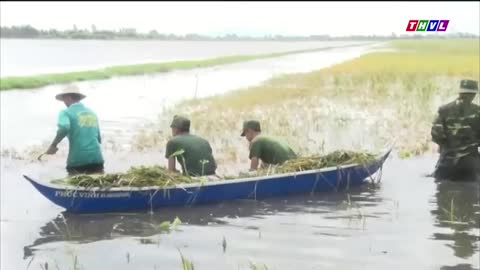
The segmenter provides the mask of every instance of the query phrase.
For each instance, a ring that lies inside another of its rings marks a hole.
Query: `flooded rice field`
[[[353,44],[365,44],[370,42],[334,41],[323,42],[317,41],[298,42],[266,41],[253,42],[231,41],[216,42],[212,41],[145,41],[81,40],[67,40],[13,39],[0,39],[1,50],[0,55],[0,66],[1,76],[17,76],[96,69],[116,65],[124,65],[153,62],[165,62],[183,60],[204,59],[232,55],[248,55],[331,47],[338,47]]]
[[[274,76],[288,73],[305,72],[326,67],[361,55],[375,49],[376,45],[335,49],[303,54],[298,54],[269,59],[258,60],[224,66],[184,71],[177,71],[160,74],[140,76],[124,77],[101,81],[81,82],[77,84],[88,97],[83,102],[94,109],[100,117],[101,121],[100,125],[106,139],[114,137],[118,145],[125,144],[132,135],[132,131],[136,131],[146,123],[156,119],[158,115],[165,108],[173,106],[177,102],[183,99],[207,96],[224,93],[228,91],[258,84]],[[57,113],[65,106],[53,98],[63,87],[59,85],[52,85],[40,89],[16,91],[4,91],[0,92],[1,116],[1,149],[14,148],[20,151],[28,146],[41,144],[55,134]],[[28,121],[29,125],[17,125]]]
[[[169,269],[181,269],[181,253],[199,270],[253,269],[251,263],[279,270],[312,269],[480,269],[480,182],[437,182],[426,176],[433,170],[438,154],[431,153],[401,161],[392,155],[383,166],[381,183],[374,185],[368,182],[361,187],[339,192],[289,196],[260,200],[241,200],[210,205],[163,209],[152,212],[113,214],[77,215],[68,214],[45,198],[21,177],[25,174],[44,181],[64,176],[66,142],[63,141],[60,153],[41,161],[18,160],[1,157],[0,201],[1,213],[1,269]],[[79,83],[88,96],[85,103],[95,109],[102,119],[101,123],[105,138],[124,143],[143,125],[155,119],[162,110],[183,99],[224,93],[230,90],[257,84],[275,75],[317,69],[358,56],[374,48],[368,47],[355,47],[282,57],[205,69],[169,73],[158,75],[117,78],[112,80]],[[1,93],[1,138],[2,148],[22,149],[50,140],[55,132],[56,115],[63,105],[53,99],[61,86],[51,86],[31,91],[9,91]],[[163,149],[132,152],[120,150],[105,152],[107,172],[121,171],[136,165],[165,164]],[[226,164],[232,170],[243,170],[247,168],[246,145],[238,145],[239,162]],[[172,221],[177,217],[183,222],[168,231],[162,224],[166,221]],[[355,133],[334,136],[355,137]]]

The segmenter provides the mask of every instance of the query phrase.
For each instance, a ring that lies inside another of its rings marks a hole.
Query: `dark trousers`
[[[100,164],[91,164],[80,166],[72,167],[68,167],[68,165],[66,169],[70,177],[71,176],[79,174],[103,174],[104,172],[104,164],[102,163]]]
[[[470,180],[480,180],[480,153],[473,153],[469,155],[461,158],[460,158],[456,164],[453,164],[453,162],[441,158],[438,162],[434,175],[438,179],[446,179],[455,181]]]

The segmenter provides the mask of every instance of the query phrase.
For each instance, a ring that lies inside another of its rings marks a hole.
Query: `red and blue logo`
[[[449,22],[449,20],[409,20],[406,30],[406,31],[411,32],[415,31],[420,32],[425,32],[423,31],[432,32],[445,32],[447,29]]]

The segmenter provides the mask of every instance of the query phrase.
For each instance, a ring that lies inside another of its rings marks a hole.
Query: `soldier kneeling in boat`
[[[62,93],[57,95],[56,99],[64,102],[67,108],[59,113],[58,120],[58,128],[56,136],[45,154],[54,155],[58,150],[57,145],[66,137],[68,137],[69,143],[69,150],[66,169],[69,175],[103,173],[104,171],[104,161],[101,149],[101,137],[97,115],[90,109],[83,105],[80,101],[86,97],[76,86],[67,86]]]
[[[464,180],[480,178],[480,156],[479,152],[480,142],[480,107],[472,103],[478,91],[478,81],[468,80],[462,80],[460,84],[459,97],[454,101],[439,108],[437,117],[434,121],[431,131],[432,140],[439,145],[439,150],[440,156],[433,176],[438,179]]]
[[[215,160],[213,156],[212,149],[208,141],[196,135],[190,134],[190,120],[182,116],[174,116],[171,126],[173,138],[169,140],[166,146],[166,151],[165,156],[168,160],[168,170],[177,172],[176,167],[176,161],[180,162],[184,176],[185,175],[194,176],[203,176],[214,175],[217,167]]]
[[[260,123],[255,120],[244,121],[243,130],[241,134],[242,138],[244,136],[250,144],[249,148],[250,150],[249,157],[251,161],[250,167],[250,171],[254,171],[258,168],[260,159],[262,162],[262,167],[265,167],[269,165],[274,165],[281,164],[290,159],[293,159],[297,157],[294,151],[285,143],[279,140],[261,134],[261,130]]]

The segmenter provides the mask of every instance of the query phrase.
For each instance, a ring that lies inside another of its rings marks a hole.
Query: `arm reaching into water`
[[[259,163],[259,159],[256,157],[252,157],[251,160],[250,171],[254,171],[257,170]]]
[[[169,157],[168,160],[168,170],[174,172],[179,172],[176,169],[176,158],[174,157]]]
[[[46,154],[52,155],[56,153],[58,150],[57,145],[67,136],[70,129],[70,120],[66,112],[62,111],[59,115],[58,118],[58,122],[57,126],[58,126],[57,132],[55,137],[47,151]]]

